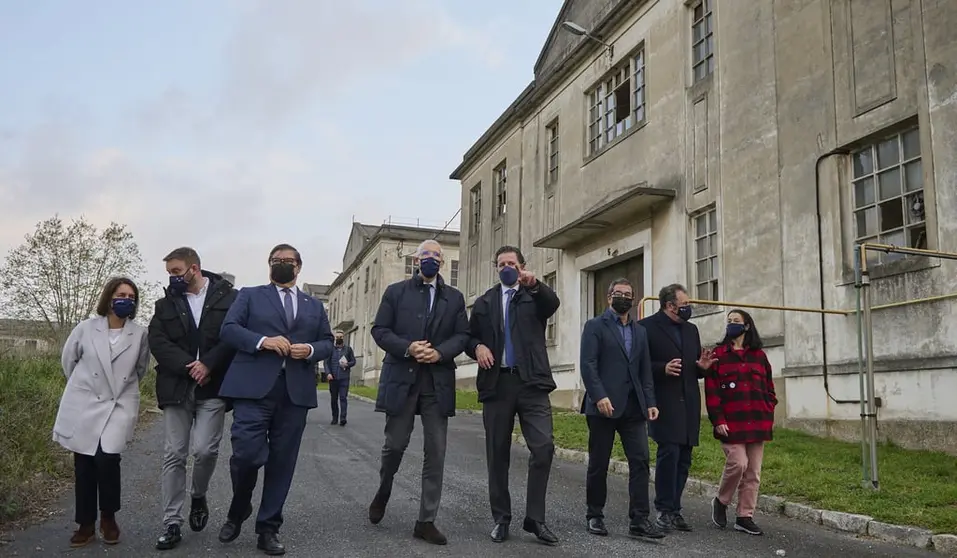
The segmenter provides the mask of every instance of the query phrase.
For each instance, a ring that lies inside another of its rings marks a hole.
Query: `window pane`
[[[912,248],[923,249],[927,249],[926,227],[924,225],[913,227],[908,230],[908,246]]]
[[[704,78],[706,74],[705,75],[706,68],[705,64],[700,64],[694,68],[694,78],[696,82]]]
[[[897,167],[878,175],[879,189],[880,200],[884,200],[901,195],[901,183],[900,168]]]
[[[697,281],[703,281],[708,280],[712,277],[711,274],[711,259],[697,262],[696,267],[696,277]]]
[[[713,300],[712,295],[712,283],[707,282],[697,286],[696,298],[700,300]]]
[[[917,193],[908,196],[905,198],[904,207],[905,214],[907,217],[907,222],[910,224],[922,223],[925,219],[925,210],[923,193]]]
[[[713,51],[713,36],[709,35],[704,42],[705,46],[705,51],[704,51],[706,55],[710,55]]]
[[[701,19],[704,14],[704,8],[703,4],[700,4],[694,8],[694,20],[698,20]]]
[[[715,64],[715,60],[713,56],[708,58],[707,63],[707,73],[711,75],[714,71]]]
[[[708,237],[700,238],[695,241],[696,249],[696,255],[695,259],[698,260],[705,258],[711,255],[710,246],[711,244],[710,239],[713,237]]]
[[[709,14],[705,19],[705,30],[704,34],[707,35],[712,33],[712,16]]]
[[[906,246],[905,235],[905,231],[901,230],[896,232],[888,234],[882,237],[883,243],[895,246]],[[904,255],[899,253],[887,253],[882,256],[883,261],[888,262],[903,259]]]
[[[871,148],[868,148],[853,155],[853,162],[854,178],[873,173],[873,157]]]
[[[720,267],[718,258],[716,256],[712,258],[712,278],[717,279],[720,273]]]
[[[856,236],[859,238],[871,236],[877,233],[877,208],[871,208],[855,212],[856,222]]]
[[[898,142],[898,136],[884,141],[879,144],[877,149],[878,165],[878,169],[883,169],[900,162],[900,156]]]
[[[709,228],[709,232],[713,233],[717,231],[717,211],[712,211],[708,213]]]
[[[693,25],[692,30],[692,39],[693,43],[698,41],[702,38],[703,32],[703,22],[700,22]]]
[[[911,159],[920,155],[920,144],[919,131],[915,129],[904,134],[902,139],[904,155],[904,159]]]
[[[860,180],[854,184],[855,196],[855,207],[859,208],[875,203],[874,184],[872,178],[868,177]]]
[[[638,122],[644,121],[645,117],[645,112],[644,105],[638,105],[635,111],[635,121]]]
[[[707,233],[707,226],[706,215],[702,215],[695,218],[696,237],[704,237]]]
[[[923,185],[922,164],[920,160],[918,160],[905,165],[905,191],[909,192],[922,189]]]
[[[898,228],[903,226],[904,222],[902,201],[899,199],[893,199],[880,204],[880,227],[882,231],[885,231]]]

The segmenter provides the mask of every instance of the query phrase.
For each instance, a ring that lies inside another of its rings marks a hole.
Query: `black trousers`
[[[607,475],[616,432],[620,437],[629,468],[629,516],[631,523],[635,524],[647,518],[650,512],[649,491],[650,474],[649,463],[649,448],[646,419],[642,412],[636,395],[631,395],[623,415],[615,419],[601,416],[587,416],[589,431],[588,451],[589,455],[586,483],[587,519],[604,518],[603,511],[607,498]]]
[[[120,455],[104,453],[100,445],[94,456],[74,453],[75,486],[75,522],[81,525],[92,524],[96,522],[98,510],[108,517],[120,510],[121,482]]]
[[[499,377],[494,398],[483,403],[483,419],[486,436],[486,447],[491,511],[495,524],[510,523],[512,517],[509,487],[509,473],[513,431],[516,414],[530,453],[526,497],[526,518],[545,523],[546,493],[554,452],[552,412],[548,393],[542,390],[529,387],[515,374],[501,373]]]

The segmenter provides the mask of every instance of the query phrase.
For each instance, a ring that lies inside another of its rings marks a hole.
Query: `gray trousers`
[[[191,442],[194,459],[191,492],[192,498],[205,496],[211,477],[215,470],[223,433],[226,405],[222,399],[211,399],[196,401],[191,399],[180,405],[166,407],[163,411],[165,435],[165,454],[162,471],[162,494],[164,509],[164,525],[180,525],[184,523],[183,511],[187,489],[187,459],[190,453]]]
[[[501,373],[499,377],[494,398],[483,403],[483,420],[485,431],[490,503],[493,519],[496,524],[509,524],[512,518],[509,485],[509,473],[514,423],[516,414],[530,454],[527,476],[526,518],[545,523],[546,494],[554,452],[552,411],[548,392],[528,387],[516,375]]]
[[[420,394],[416,386],[410,394],[400,415],[386,416],[385,435],[385,443],[382,450],[379,494],[388,497],[391,493],[394,477],[398,470],[414,429],[416,409],[420,411],[424,438],[423,450],[424,456],[421,477],[422,481],[419,517],[419,522],[434,522],[439,508],[442,490],[447,439],[448,418],[440,412],[435,393]]]

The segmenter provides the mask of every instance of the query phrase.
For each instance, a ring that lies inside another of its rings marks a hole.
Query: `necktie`
[[[283,302],[285,314],[287,325],[290,329],[292,327],[294,320],[293,301],[290,289],[286,288],[283,289],[284,295]]]
[[[510,325],[510,307],[513,296],[515,292],[512,288],[507,291],[507,298],[504,315],[504,353],[505,351],[504,363],[506,368],[510,368],[514,366],[514,349],[511,336]]]
[[[430,315],[433,305],[435,289],[435,285],[429,284],[428,299],[428,311]]]

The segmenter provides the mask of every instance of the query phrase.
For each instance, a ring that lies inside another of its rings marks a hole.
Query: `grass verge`
[[[23,357],[0,354],[0,528],[40,512],[68,486],[72,478],[72,460],[70,454],[52,441],[52,429],[65,383],[58,356]],[[155,406],[155,378],[152,371],[142,382],[142,409]]]
[[[860,445],[812,436],[801,432],[778,428],[775,432],[775,440],[767,445],[763,464],[761,492],[824,509],[867,515],[888,523],[924,527],[937,533],[953,532],[957,523],[957,457],[934,452],[909,450],[886,444],[879,447],[879,465],[882,472],[881,490],[877,492],[861,487],[861,452]],[[701,445],[695,448],[692,469],[692,477],[714,483],[719,481],[724,464],[724,456],[719,443],[710,434],[707,419],[703,419]],[[560,412],[556,409],[554,417],[554,434],[557,447],[587,452],[588,430],[583,416],[573,412]],[[460,390],[457,394],[458,409],[481,409],[474,392]],[[376,388],[352,386],[352,392],[374,399]],[[625,460],[620,442],[616,441],[612,458]],[[656,445],[650,441],[651,459],[654,464]]]

